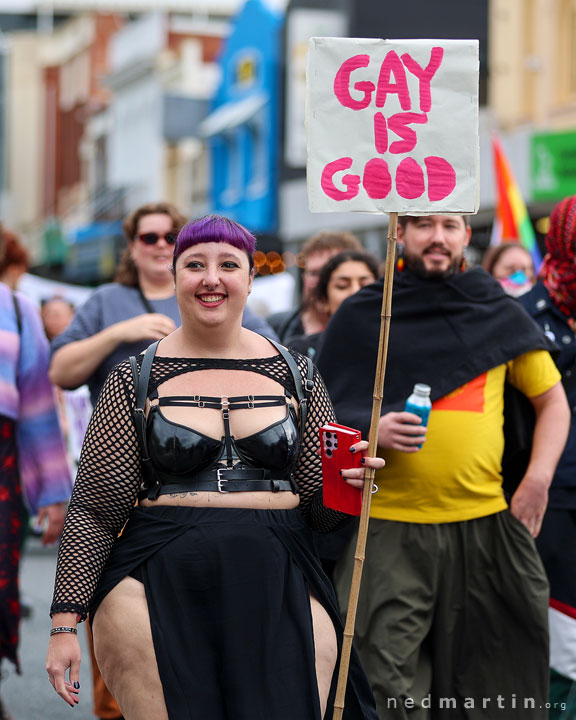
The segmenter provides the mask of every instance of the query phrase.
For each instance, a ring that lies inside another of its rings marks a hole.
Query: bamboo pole
[[[341,654],[337,687],[334,708],[333,720],[341,720],[343,715],[345,696],[361,580],[365,555],[371,500],[375,472],[374,468],[366,468],[364,479],[363,500],[354,560],[354,566]],[[382,402],[389,334],[396,249],[397,225],[398,213],[390,213],[387,243],[387,248],[377,363],[374,386],[373,401],[369,438],[368,456],[376,456],[378,444],[378,426]]]

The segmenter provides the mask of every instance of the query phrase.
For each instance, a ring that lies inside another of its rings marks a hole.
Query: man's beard
[[[422,278],[436,278],[443,279],[448,278],[461,271],[463,257],[452,258],[449,267],[444,270],[428,270],[425,265],[422,257],[407,253],[405,247],[403,257],[407,268],[415,274]]]

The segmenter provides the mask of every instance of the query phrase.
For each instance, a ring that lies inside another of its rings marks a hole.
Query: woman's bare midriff
[[[154,500],[143,499],[139,502],[142,507],[167,506],[202,507],[245,508],[270,510],[287,509],[295,509],[299,504],[300,500],[299,495],[286,491],[276,493],[263,491],[255,492],[246,491],[230,493],[208,492],[198,492],[176,493],[172,495],[163,495]]]

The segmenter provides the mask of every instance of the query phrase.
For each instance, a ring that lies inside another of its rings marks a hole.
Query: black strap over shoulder
[[[145,411],[150,372],[159,341],[155,341],[146,349],[139,373],[136,358],[131,355],[129,359],[133,376],[136,396],[134,411],[134,418],[140,449],[142,467],[145,484],[152,487],[159,488],[158,479],[148,451],[146,433],[146,418]]]
[[[158,340],[150,345],[145,352],[142,362],[139,377],[135,382],[136,394],[136,407],[143,409],[144,411],[148,392],[148,387],[151,369],[155,354],[160,341]]]
[[[14,308],[15,316],[19,338],[18,354],[16,368],[16,379],[19,380],[19,374],[21,354],[22,344],[22,314],[20,306],[15,292],[12,292],[12,299]]]
[[[17,299],[15,292],[12,292],[12,297],[15,314],[18,331],[18,334],[21,335],[22,333],[22,315],[20,305]]]
[[[296,389],[296,395],[298,400],[300,411],[300,440],[302,440],[305,430],[308,407],[308,401],[314,389],[314,379],[313,381],[314,369],[313,364],[310,358],[306,357],[307,365],[307,376],[304,382],[297,364],[294,358],[287,348],[270,338],[267,338],[272,345],[276,348],[287,364],[292,374]]]
[[[147,313],[154,313],[156,312],[149,300],[145,296],[139,285],[138,284],[137,288],[141,301]]]

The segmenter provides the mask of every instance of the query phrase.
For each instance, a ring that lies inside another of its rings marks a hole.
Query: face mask
[[[530,290],[532,286],[531,282],[523,271],[520,270],[515,272],[507,278],[498,281],[507,294],[513,297],[518,297]]]

